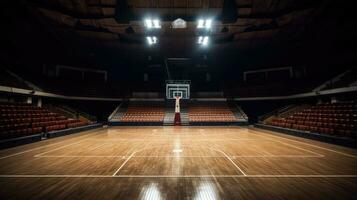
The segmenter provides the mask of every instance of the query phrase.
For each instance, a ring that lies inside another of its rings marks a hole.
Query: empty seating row
[[[357,132],[353,126],[353,128],[349,127],[345,127],[337,128],[334,126],[325,126],[327,127],[319,126],[312,126],[295,124],[287,123],[272,122],[271,125],[282,127],[286,128],[299,130],[312,132],[315,133],[320,133],[339,136],[344,136],[354,138],[356,138]]]
[[[42,127],[36,127],[34,128],[28,128],[16,129],[4,131],[0,131],[0,139],[6,139],[20,137],[28,135],[36,134],[41,133],[43,132]]]
[[[49,121],[58,120],[63,120],[67,118],[63,116],[58,116],[56,117],[47,117],[25,118],[18,118],[4,119],[0,119],[0,124],[8,124],[25,123],[29,123]]]
[[[15,130],[25,128],[32,128],[48,126],[56,125],[60,125],[64,124],[66,125],[72,123],[77,123],[81,121],[79,120],[75,120],[69,119],[71,120],[65,120],[47,121],[41,122],[27,123],[9,124],[4,125],[0,125],[0,131],[13,130]]]
[[[30,123],[20,123],[16,124],[12,124],[0,125],[0,131],[4,131],[12,129],[16,129],[14,130],[18,129],[27,128],[30,126]]]
[[[23,109],[2,109],[1,108],[0,113],[9,114],[16,113],[18,114],[31,112],[36,113],[45,113],[49,112],[46,110],[34,109],[30,108],[26,109],[21,108]]]
[[[192,113],[189,113],[190,116],[202,116],[207,115],[222,116],[227,116],[228,113],[229,115],[231,111],[224,112],[224,113],[208,112],[193,112],[190,110]]]
[[[346,118],[348,119],[342,118],[319,118],[311,117],[308,117],[304,118],[287,118],[286,120],[290,123],[300,123],[300,124],[304,122],[315,122],[328,123],[345,124],[352,124],[357,125],[357,119],[353,119],[353,120]]]
[[[306,110],[302,112],[301,113],[301,114],[305,114],[307,113],[311,115],[315,115],[330,114],[352,114],[356,115],[357,114],[357,110],[312,110],[310,111]]]
[[[162,122],[164,118],[163,116],[161,117],[144,117],[146,118],[134,117],[130,118],[124,117],[121,119],[121,122]]]
[[[25,113],[19,114],[2,114],[1,113],[0,118],[9,118],[7,119],[15,118],[19,118],[19,117],[23,118],[44,117],[55,116],[59,116],[59,114],[55,113],[51,113],[47,112],[49,113],[40,113],[42,114],[34,113],[27,113],[23,114]]]
[[[65,129],[66,127],[66,125],[64,124],[59,124],[61,125],[56,125],[46,126],[45,129],[46,132],[49,132],[57,130]]]
[[[324,103],[317,106],[313,106],[312,108],[319,108],[324,109],[328,108],[337,109],[348,109],[357,108],[357,105],[355,104],[351,104],[351,102],[342,102],[340,103],[334,104],[328,103]]]
[[[220,117],[204,116],[200,116],[196,117],[190,116],[190,121],[193,122],[233,122],[237,121],[235,117],[234,116],[228,117]]]
[[[159,115],[163,113],[163,111],[151,112],[139,111],[141,112],[132,111],[128,111],[125,113],[132,113],[138,115]]]
[[[42,109],[40,108],[34,107],[28,104],[22,103],[13,103],[5,102],[7,103],[3,102],[5,103],[0,103],[0,110],[3,109],[25,109],[29,108],[34,109]]]
[[[292,124],[309,126],[324,127],[332,128],[337,129],[355,130],[357,126],[353,124],[348,124],[330,123],[326,123],[311,121],[296,121],[296,122],[289,120],[274,120],[273,119],[272,124],[276,125],[285,124]]]
[[[67,124],[67,128],[72,128],[84,126],[88,124],[87,122],[83,122],[79,121],[81,122],[76,122]]]
[[[72,123],[77,123],[81,121],[79,120],[73,120],[69,119],[71,120],[62,120],[50,121],[38,122],[32,123],[32,127],[40,127],[47,126],[60,125],[64,125],[62,124],[66,125]]]

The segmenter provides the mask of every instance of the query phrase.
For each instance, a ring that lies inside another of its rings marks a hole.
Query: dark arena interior
[[[220,199],[269,200],[283,199],[296,200],[357,199],[357,39],[356,12],[352,2],[339,0],[1,0],[0,5],[1,24],[0,67],[0,200],[90,199],[169,200],[175,199],[216,200]]]

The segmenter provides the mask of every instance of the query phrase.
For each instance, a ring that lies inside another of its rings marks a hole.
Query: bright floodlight
[[[153,36],[152,37],[150,36],[145,38],[147,39],[147,41],[149,45],[156,44],[157,42],[157,37]]]
[[[212,25],[212,20],[210,19],[205,19],[207,20],[201,19],[198,20],[197,28],[200,29],[205,29],[203,28],[208,29],[210,29]]]
[[[146,18],[145,23],[146,27],[150,29],[151,29],[153,25],[151,20],[147,19]]]
[[[155,28],[161,28],[160,21],[157,19],[153,20],[154,29]]]
[[[211,19],[207,19],[205,24],[205,28],[208,29],[210,29],[212,24],[212,20]]]
[[[203,40],[202,45],[206,45],[205,46],[207,45],[209,40],[208,36],[205,36]]]
[[[198,44],[202,44],[203,40],[203,37],[201,36],[199,36],[198,40]]]
[[[197,28],[199,28],[200,29],[206,27],[204,25],[205,21],[203,19],[199,19],[201,20],[198,20],[198,24]]]
[[[208,45],[209,41],[209,37],[207,36],[199,36],[198,40],[198,44],[200,44],[204,46]]]
[[[145,19],[145,26],[149,29],[155,28],[156,29],[160,29],[161,27],[160,20],[156,19],[152,20],[154,19]]]

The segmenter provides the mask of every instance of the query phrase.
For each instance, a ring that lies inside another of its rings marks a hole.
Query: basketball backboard
[[[190,86],[189,81],[167,81],[166,88],[166,98],[169,99],[176,99],[174,98],[178,96],[182,99],[189,99],[190,97]]]

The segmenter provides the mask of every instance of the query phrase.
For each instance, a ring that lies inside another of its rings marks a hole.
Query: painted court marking
[[[113,174],[112,176],[116,176],[116,175],[126,164],[135,154],[137,152],[133,152],[124,162]]]
[[[224,156],[225,154],[225,157],[239,170],[245,177],[246,175],[246,173],[238,166],[236,165],[238,164],[234,163],[234,161],[224,152],[220,150],[216,149],[215,150],[219,152],[221,152]]]
[[[124,162],[113,174],[112,176],[116,176],[116,175],[126,164],[136,153],[142,151],[146,149],[148,149],[148,147],[145,147],[141,149],[133,152]]]
[[[273,140],[269,139],[241,139],[244,140],[264,140],[278,142],[306,152],[312,153],[315,155],[273,155],[268,152],[265,152],[269,155],[231,155],[229,156],[225,153],[216,149],[212,149],[223,154],[225,156],[179,156],[185,158],[196,158],[200,157],[207,158],[214,158],[225,157],[231,161],[237,169],[244,174],[241,168],[240,168],[231,160],[238,158],[296,158],[317,158],[324,157],[324,155],[319,154],[312,151],[301,148],[294,145],[288,144],[277,140]],[[45,157],[60,158],[118,158],[127,157],[122,155],[118,155],[112,156],[113,155],[103,156],[80,155],[45,155],[45,154],[67,147],[84,141],[93,140],[97,140],[89,138],[84,140],[73,143],[39,154],[38,154],[33,157],[40,157],[47,158]],[[150,158],[177,157],[176,155],[172,156],[168,155],[164,156],[135,156],[136,152],[130,156],[116,172],[116,175],[120,170],[131,158],[135,157]],[[90,150],[93,150],[101,147],[106,144],[114,142],[109,140],[101,140],[105,142],[96,148]],[[145,139],[132,139],[142,141]],[[127,139],[122,139],[123,141],[127,141]],[[241,140],[240,138],[235,140]],[[266,138],[268,137],[263,137]],[[214,140],[216,139],[211,139]]]
[[[72,139],[74,140],[79,139],[79,141],[72,143],[35,155],[34,157],[47,157],[70,158],[70,157],[77,158],[122,158],[126,159],[116,171],[111,175],[30,175],[15,174],[11,175],[0,175],[0,178],[357,178],[357,175],[353,174],[337,175],[339,174],[315,175],[317,174],[311,175],[308,174],[304,175],[247,175],[233,160],[237,158],[282,158],[286,157],[297,158],[316,158],[325,157],[325,155],[317,153],[313,151],[288,143],[278,140],[282,139],[298,143],[320,149],[332,152],[357,159],[357,156],[308,143],[297,140],[291,139],[276,135],[276,133],[270,132],[263,134],[251,129],[247,129],[257,133],[259,137],[267,139],[252,139],[248,138],[234,139],[198,139],[199,141],[240,140],[267,140],[279,143],[313,154],[314,155],[275,155],[265,152],[268,155],[228,155],[223,151],[216,149],[212,149],[222,154],[224,156],[178,156],[185,158],[206,157],[208,158],[223,157],[227,158],[242,175],[117,175],[132,157],[161,157],[159,158],[167,157],[178,157],[173,155],[161,156],[135,156],[135,154],[147,148],[142,149],[134,152],[128,156],[117,156],[119,155],[111,156],[87,156],[71,155],[67,156],[61,155],[45,155],[45,154],[80,143],[84,141],[98,140],[102,141],[101,139],[87,138],[95,136],[101,132],[92,133],[90,132],[77,138],[72,138],[59,142],[42,146],[2,157],[0,157],[0,160],[34,151],[67,142]],[[113,142],[118,141],[146,141],[151,139],[113,139]],[[91,149],[93,151],[111,142],[111,138],[103,143]],[[156,141],[160,141],[160,139],[153,139]],[[163,141],[167,141],[169,139],[162,139]]]
[[[81,139],[81,140],[77,142],[71,143],[67,145],[62,146],[48,151],[43,152],[34,156],[35,157],[41,156],[48,153],[62,149],[67,147],[70,146],[77,144],[78,144],[87,140],[88,139]]]
[[[245,177],[246,175],[246,173],[235,163],[234,162],[226,153],[220,150],[212,148],[207,148],[221,153],[224,155],[225,159],[226,158],[235,166],[237,170],[241,172]],[[132,153],[124,162],[113,174],[112,176],[116,176],[116,175],[126,164],[135,154],[141,151],[152,148],[150,147],[145,147],[147,148],[143,148]]]
[[[12,154],[6,156],[0,157],[0,160],[12,157],[34,151],[59,144],[67,142],[69,142],[65,140],[63,141],[52,144],[50,144],[43,146],[35,148],[20,152]],[[357,156],[337,151],[314,145],[299,141],[286,138],[273,135],[271,136],[275,137],[300,143],[317,148],[323,149],[329,151],[341,154],[347,156],[355,158],[357,158]],[[98,132],[93,134],[89,133],[88,132],[89,135],[80,136],[78,137],[82,139],[85,138],[90,137],[99,133]],[[258,139],[249,139],[244,138],[240,139],[228,139],[231,140],[260,140]],[[37,157],[44,156],[42,155],[49,152],[45,152],[34,156]],[[102,139],[98,139],[90,138],[87,140],[100,140]],[[131,140],[129,139],[123,139],[121,140],[126,141]],[[220,140],[218,139],[206,139],[209,140]],[[323,157],[323,155],[319,154],[320,157]],[[145,140],[143,139],[136,139],[138,140]],[[70,138],[73,139],[77,139],[75,138]],[[251,130],[255,132],[257,131]],[[316,154],[318,153],[313,152]],[[134,139],[132,139],[132,140],[136,140]]]
[[[238,158],[317,158],[326,157],[323,155],[230,155],[229,157],[233,159]],[[125,156],[123,155],[117,155],[113,156],[109,155],[107,156],[101,156],[81,155],[45,155],[43,156],[35,156],[33,157],[48,158],[120,158]],[[170,155],[167,155],[163,156],[132,156],[132,158],[168,158],[172,157],[191,158],[224,158],[227,156],[184,156]]]
[[[332,174],[328,175],[310,175],[306,174],[308,175],[114,175],[116,176],[110,175],[0,175],[0,178],[357,178],[357,175],[336,175]]]
[[[339,154],[344,155],[348,157],[357,158],[357,156],[355,155],[350,154],[338,151],[323,147],[312,144],[311,144],[297,140],[295,140],[279,136],[276,135],[276,133],[268,131],[268,134],[266,130],[262,129],[261,130],[266,133],[270,136],[277,138],[283,139],[295,142],[309,146],[314,147],[320,149],[321,149],[332,152]],[[252,131],[258,133],[258,132],[252,129],[249,129]]]
[[[0,157],[0,161],[2,159],[4,159],[12,157],[34,151],[48,147],[57,145],[58,144],[64,143],[65,142],[69,142],[66,140],[63,141],[51,144],[49,144],[39,147],[34,148],[24,151],[12,154],[6,156]],[[80,136],[77,138],[70,138],[70,140],[72,139],[76,139],[80,138],[81,139],[89,137],[95,135],[95,134],[99,134],[99,132],[97,132],[92,135],[90,134],[92,133],[86,133],[90,135],[86,135]]]
[[[281,141],[268,138],[267,136],[259,135],[261,137],[267,138],[267,140],[272,141],[283,144],[287,146],[293,147],[293,148],[301,150],[307,152],[311,153],[318,156],[323,156],[323,155],[310,150],[305,149],[291,144],[287,143]]]
[[[105,139],[98,139],[90,138],[86,140],[98,141],[102,141],[105,142],[105,141],[109,142],[126,141],[163,141],[173,140],[171,139],[173,138],[169,137],[165,139],[164,138],[160,139],[155,138],[137,139],[109,139],[111,138]],[[246,141],[258,141],[265,140],[267,139],[261,139],[257,138],[251,139],[253,138],[236,138],[222,139],[216,138],[218,139],[212,138],[214,139],[210,138],[212,139],[195,139],[195,141],[227,141],[231,140]],[[180,137],[181,140],[193,140],[190,138],[184,138]]]

